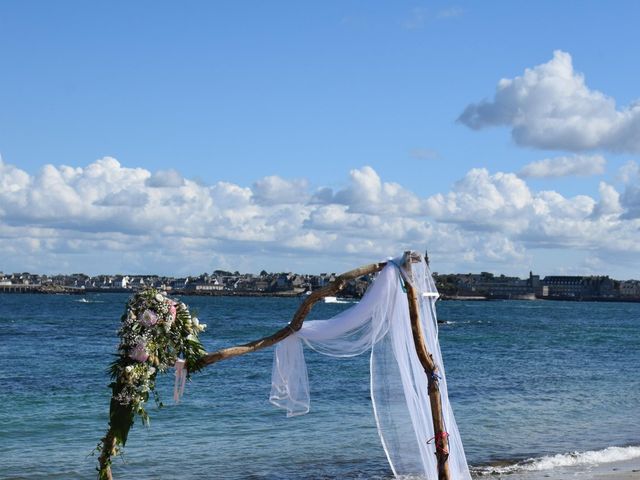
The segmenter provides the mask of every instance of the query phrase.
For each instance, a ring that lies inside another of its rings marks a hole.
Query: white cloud
[[[619,197],[621,207],[624,211],[623,218],[628,219],[640,219],[640,165],[634,161],[629,161],[619,169],[618,177],[625,187],[624,191]]]
[[[30,180],[30,176],[25,172],[9,164],[4,163],[0,156],[0,192],[14,193],[28,187]]]
[[[127,272],[192,273],[214,268],[212,261],[258,271],[265,267],[283,271],[290,262],[299,267],[316,263],[305,271],[335,271],[410,249],[428,248],[433,258],[450,270],[469,271],[492,268],[510,271],[529,261],[535,249],[597,253],[599,258],[622,256],[640,260],[640,242],[636,242],[640,223],[640,178],[633,164],[624,168],[627,182],[622,193],[602,181],[598,198],[582,195],[568,198],[555,191],[535,191],[517,174],[472,169],[450,189],[423,199],[397,183],[385,182],[371,166],[352,170],[344,187],[335,193],[329,189],[314,190],[306,181],[267,177],[247,187],[221,181],[209,187],[181,177],[182,186],[160,187],[150,185],[151,171],[124,167],[113,158],[103,158],[83,168],[47,165],[34,175],[0,161],[0,253],[4,269],[50,271]]]
[[[123,189],[119,191],[106,194],[103,198],[95,202],[96,205],[105,206],[124,206],[128,207],[143,206],[147,204],[149,200],[149,196],[146,192],[134,190],[129,190]]]
[[[640,166],[637,162],[633,161],[629,161],[619,169],[618,177],[622,183],[627,184],[640,181]]]
[[[337,192],[330,201],[347,205],[350,212],[357,213],[388,214],[400,214],[411,215],[420,214],[422,209],[422,203],[416,195],[394,182],[383,182],[375,170],[368,166],[358,169],[351,169],[350,174],[350,183],[348,187]]]
[[[514,259],[526,257],[526,249],[537,249],[546,248],[608,252],[612,255],[640,252],[640,244],[635,241],[640,224],[631,206],[640,204],[640,195],[635,196],[640,190],[627,189],[628,203],[612,186],[602,182],[600,186],[600,198],[597,200],[583,194],[568,198],[555,191],[545,191],[533,192],[524,181],[513,174],[499,172],[493,175],[484,169],[473,169],[447,193],[433,195],[426,200],[429,215],[440,222],[455,224],[460,231],[476,235],[478,240],[474,247],[466,252],[472,259],[495,258],[487,248],[482,254],[479,245],[501,245],[500,239],[509,241],[502,244],[501,254]]]
[[[147,186],[151,187],[162,188],[175,188],[183,186],[186,183],[180,173],[172,169],[167,170],[161,170],[156,172],[147,179],[146,182]]]
[[[522,76],[499,80],[494,99],[468,105],[458,120],[475,130],[493,126],[509,126],[516,143],[537,148],[576,151],[603,149],[616,152],[640,152],[640,103],[634,103],[618,110],[614,99],[598,91],[587,88],[583,75],[574,71],[570,54],[557,50],[549,62],[526,70]]]
[[[599,175],[604,173],[606,164],[606,159],[600,155],[585,156],[587,155],[575,155],[573,156],[564,156],[546,159],[534,162],[524,166],[519,173],[519,176],[526,177],[544,178],[570,176],[582,176]]]
[[[593,217],[599,217],[605,215],[618,215],[622,213],[623,209],[620,202],[620,195],[614,187],[604,182],[600,182],[599,187],[600,201],[595,206],[593,212]]]
[[[293,180],[289,181],[275,175],[265,177],[255,182],[253,186],[253,191],[254,197],[257,203],[268,205],[304,203],[308,197],[308,182],[303,179]]]
[[[519,230],[528,218],[527,214],[532,204],[532,195],[525,182],[514,174],[498,172],[492,176],[486,169],[471,169],[462,180],[457,181],[450,193],[433,195],[426,200],[427,212],[436,219],[446,222],[453,222],[465,225],[468,229],[503,230]]]

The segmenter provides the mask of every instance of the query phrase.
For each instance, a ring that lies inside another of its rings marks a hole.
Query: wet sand
[[[640,480],[640,458],[630,460],[621,462],[605,464],[600,465],[594,468],[592,476],[582,478],[593,480]]]

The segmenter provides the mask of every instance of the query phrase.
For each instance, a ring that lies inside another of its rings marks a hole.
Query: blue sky
[[[640,11],[638,2],[354,2],[149,2],[4,2],[0,6],[0,156],[0,271],[193,273],[220,267],[247,270],[339,271],[411,248],[429,248],[436,271],[489,271],[526,275],[530,268],[541,273],[605,273],[622,278],[637,277],[640,182],[637,157],[640,150],[640,73],[636,29]]]

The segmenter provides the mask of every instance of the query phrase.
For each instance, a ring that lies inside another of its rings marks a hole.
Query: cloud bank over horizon
[[[308,179],[288,179],[275,175],[257,179],[250,187],[222,181],[207,186],[184,177],[176,170],[151,172],[145,169],[124,167],[115,158],[105,157],[81,168],[47,165],[34,175],[0,160],[0,253],[5,271],[27,270],[51,273],[83,270],[87,273],[146,272],[185,274],[220,268],[257,272],[264,268],[273,271],[295,270],[303,272],[338,271],[412,249],[428,248],[438,271],[474,271],[490,269],[499,272],[524,274],[532,264],[548,273],[559,273],[540,261],[539,252],[579,253],[590,261],[575,267],[585,272],[608,263],[640,261],[640,167],[631,161],[620,171],[620,188],[601,181],[598,199],[583,194],[568,198],[555,191],[534,191],[519,174],[473,168],[447,190],[424,198],[397,183],[385,181],[369,166],[353,169],[340,189],[312,185]],[[539,168],[551,171],[562,167],[562,160]]]

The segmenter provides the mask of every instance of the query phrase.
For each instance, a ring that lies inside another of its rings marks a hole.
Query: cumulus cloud
[[[147,179],[146,182],[147,186],[151,187],[160,188],[175,188],[183,186],[186,183],[180,173],[172,169],[167,170],[161,170],[156,172]]]
[[[623,209],[620,202],[620,195],[614,187],[604,182],[600,182],[599,187],[600,200],[595,206],[593,212],[593,216],[597,218],[604,215],[618,215],[622,213]]]
[[[521,177],[527,177],[544,178],[570,176],[582,176],[599,175],[604,173],[606,164],[606,159],[600,155],[585,156],[587,155],[575,155],[573,156],[562,156],[533,162],[523,167],[519,173]]]
[[[259,203],[267,205],[272,204],[287,204],[304,203],[308,197],[308,182],[304,179],[293,180],[289,181],[275,175],[265,177],[257,181],[253,185],[253,192],[255,200]]]
[[[0,192],[13,193],[28,187],[31,178],[28,174],[12,165],[4,163],[0,156]]]
[[[578,151],[601,149],[617,152],[640,153],[640,103],[636,102],[626,107],[618,108],[613,98],[587,86],[583,75],[574,71],[571,54],[561,51],[555,51],[553,57],[549,62],[526,70],[522,76],[500,80],[493,99],[469,104],[457,120],[475,130],[496,126],[506,126],[511,128],[512,137],[517,144],[539,148]]]
[[[427,248],[440,264],[468,271],[493,265],[507,269],[527,262],[535,249],[547,248],[576,250],[638,258],[640,250],[637,234],[640,227],[640,184],[637,165],[627,164],[624,172],[627,182],[622,193],[602,181],[597,199],[583,194],[568,198],[555,191],[534,191],[523,178],[511,173],[472,169],[448,190],[424,198],[394,182],[384,181],[372,167],[352,169],[342,189],[315,188],[304,180],[292,180],[274,176],[259,179],[249,187],[222,181],[206,186],[175,174],[182,182],[149,182],[155,175],[147,170],[122,166],[116,159],[106,157],[81,168],[47,165],[33,175],[0,160],[0,258],[17,266],[15,270],[58,271],[81,270],[135,272],[195,273],[224,264],[257,272],[263,268],[284,269],[288,262],[303,266],[303,259],[330,258],[336,270],[413,248]],[[323,261],[319,269],[328,270],[327,262]]]
[[[627,184],[640,180],[640,165],[634,161],[630,161],[625,164],[619,169],[618,177],[622,183]]]
[[[486,169],[472,169],[462,179],[455,183],[452,190],[445,194],[436,194],[426,199],[427,213],[435,219],[445,222],[451,222],[463,224],[467,229],[500,230],[517,230],[522,227],[522,223],[527,221],[527,210],[531,208],[533,197],[526,183],[514,174],[498,172],[492,176]]]
[[[624,218],[631,219],[640,219],[640,165],[633,161],[629,162],[620,169],[620,176],[625,185],[625,189],[620,199],[622,207],[625,209]]]
[[[375,170],[368,166],[358,169],[351,169],[350,174],[350,183],[348,187],[337,192],[329,201],[341,204],[347,205],[350,212],[357,213],[388,214],[400,214],[411,215],[420,214],[422,209],[422,203],[416,195],[394,182],[383,182]]]
[[[128,191],[123,189],[116,192],[109,193],[99,200],[95,202],[96,205],[103,206],[113,206],[134,207],[139,206],[141,207],[147,204],[150,196],[145,192],[141,191]]]
[[[450,192],[431,196],[426,200],[429,216],[442,223],[455,225],[459,231],[476,234],[480,244],[489,241],[493,245],[500,245],[499,239],[506,239],[510,243],[503,243],[502,254],[507,258],[525,257],[525,249],[543,249],[548,248],[607,252],[612,255],[635,253],[640,253],[640,247],[635,241],[640,225],[634,207],[640,205],[640,189],[635,190],[636,183],[629,185],[622,196],[613,187],[601,181],[598,200],[586,195],[566,197],[555,191],[532,191],[525,181],[514,174],[500,172],[492,174],[485,169],[473,169],[454,185]],[[480,248],[476,245],[467,253],[476,260]],[[485,249],[484,255],[493,256]]]

